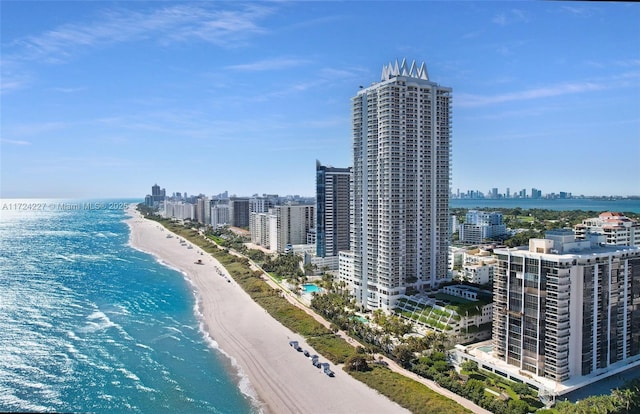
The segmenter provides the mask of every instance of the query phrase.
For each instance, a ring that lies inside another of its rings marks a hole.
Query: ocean
[[[640,199],[614,199],[610,200],[604,199],[575,198],[571,199],[451,199],[449,204],[451,208],[465,208],[469,209],[478,208],[515,208],[519,207],[523,209],[543,209],[559,211],[579,210],[601,212],[608,211],[640,213]]]
[[[9,411],[126,413],[259,413],[251,397],[242,392],[246,379],[239,378],[229,358],[217,349],[215,343],[204,331],[197,307],[197,298],[192,287],[178,271],[168,268],[150,255],[133,249],[128,243],[130,235],[123,206],[136,200],[102,201],[0,200],[0,413]]]
[[[162,264],[152,256],[134,249],[128,244],[129,232],[123,205],[137,200],[98,201],[14,200],[0,200],[0,411],[146,413],[259,413],[245,378],[239,378],[231,360],[224,355],[204,330],[193,288],[181,273]],[[631,211],[640,213],[639,200],[451,200],[451,207],[499,207],[544,208],[555,210]]]

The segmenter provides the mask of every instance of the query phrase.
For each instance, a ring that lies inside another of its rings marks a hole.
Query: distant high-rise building
[[[249,227],[249,214],[250,210],[248,198],[234,197],[229,198],[229,208],[230,222],[231,226],[240,227]]]
[[[271,198],[254,195],[254,196],[249,199],[249,227],[252,243],[268,247],[268,242],[264,241],[269,239],[265,229],[268,229],[268,226],[265,226],[267,214],[269,210],[274,204]]]
[[[542,191],[535,188],[532,188],[531,193],[531,198],[534,199],[538,199],[542,197]]]
[[[336,256],[340,250],[348,250],[350,241],[350,190],[351,168],[336,168],[321,165],[317,160],[316,165],[316,253],[317,257]]]
[[[489,212],[473,210],[469,210],[466,215],[466,220],[460,227],[460,240],[464,243],[478,244],[490,239],[507,235],[506,226],[503,222],[503,215],[499,212]]]
[[[205,196],[202,196],[197,199],[196,208],[196,221],[201,224],[206,225],[211,224],[211,206],[209,198]]]
[[[263,212],[250,212],[250,232],[251,242],[257,245],[262,246],[266,248],[270,248],[269,221],[269,213]]]
[[[264,213],[268,212],[270,207],[274,205],[271,198],[254,196],[249,199],[249,213]]]
[[[214,199],[211,204],[211,224],[213,228],[217,228],[226,225],[230,224],[230,215],[229,208],[228,199]]]
[[[398,298],[408,292],[434,287],[446,281],[449,237],[449,209],[451,132],[451,88],[441,86],[430,80],[425,65],[408,64],[404,61],[383,67],[381,81],[360,89],[352,101],[353,142],[352,225],[351,249],[353,253],[354,293],[356,300],[371,309],[393,309]]]
[[[157,203],[165,200],[166,192],[165,188],[161,189],[159,185],[155,184],[152,187],[152,192],[151,194],[153,203]]]
[[[161,215],[166,218],[174,218],[180,220],[191,220],[196,218],[195,209],[196,211],[196,206],[192,204],[184,202],[180,200],[181,201],[165,201],[163,204],[163,208],[161,211]]]
[[[268,233],[270,250],[280,252],[288,252],[289,245],[302,244],[306,244],[308,230],[315,228],[315,205],[279,205],[274,207],[270,210],[269,217],[269,224]]]

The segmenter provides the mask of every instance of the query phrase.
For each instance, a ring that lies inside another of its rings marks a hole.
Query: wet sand
[[[177,235],[167,239],[168,231],[156,222],[142,218],[137,211],[130,208],[129,212],[133,217],[126,221],[131,230],[130,242],[133,247],[154,255],[165,263],[183,272],[194,285],[207,332],[223,352],[233,359],[242,376],[248,378],[251,389],[256,395],[263,413],[328,413],[332,414],[345,413],[408,413],[408,411],[350,376],[339,367],[331,365],[336,377],[330,378],[317,368],[300,352],[295,351],[289,344],[290,339],[299,341],[302,348],[313,354],[318,354],[303,339],[279,323],[249,297],[230,277],[218,261],[195,245],[190,249],[180,244]],[[320,356],[320,362],[328,362],[324,357]],[[204,264],[195,264],[199,258]]]

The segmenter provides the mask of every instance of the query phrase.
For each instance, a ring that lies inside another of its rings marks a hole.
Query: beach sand
[[[135,248],[154,255],[165,263],[182,271],[195,286],[206,330],[222,351],[234,360],[242,375],[246,375],[257,396],[262,413],[325,413],[329,414],[340,413],[408,413],[408,411],[350,376],[340,368],[332,365],[335,377],[331,378],[312,365],[310,360],[289,345],[290,340],[298,340],[302,348],[313,354],[318,354],[303,339],[275,320],[242,290],[215,259],[196,246],[191,249],[181,245],[177,236],[166,238],[169,231],[156,222],[142,218],[137,211],[130,208],[129,212],[133,217],[126,221],[131,230],[130,243]],[[216,267],[220,269],[225,276],[218,275]],[[320,356],[320,362],[328,362],[324,357]],[[200,258],[204,264],[200,265],[195,263]]]

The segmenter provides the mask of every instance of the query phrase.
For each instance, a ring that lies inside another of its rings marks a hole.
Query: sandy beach
[[[332,379],[312,365],[310,360],[289,345],[289,340],[298,340],[301,346],[312,354],[318,354],[300,336],[295,334],[271,317],[246,294],[229,276],[224,268],[212,257],[196,246],[189,248],[180,244],[177,235],[167,239],[168,231],[156,222],[142,218],[137,211],[130,208],[129,212],[133,217],[126,221],[131,230],[130,243],[135,248],[154,255],[165,263],[182,271],[195,286],[207,331],[222,351],[233,359],[243,375],[247,377],[258,398],[262,413],[409,413],[405,409],[351,377],[339,367],[331,366],[336,375]],[[202,265],[194,263],[199,259],[203,261]],[[219,275],[216,268],[220,269],[223,275]],[[329,362],[321,356],[321,362]]]

